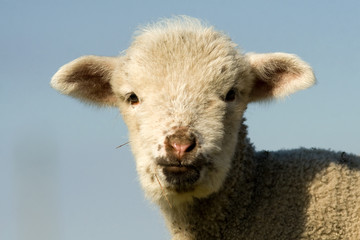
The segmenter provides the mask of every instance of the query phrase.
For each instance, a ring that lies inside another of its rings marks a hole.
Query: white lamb
[[[273,152],[255,152],[247,137],[246,127],[243,123],[243,114],[249,102],[264,101],[286,96],[296,91],[307,88],[314,84],[315,78],[310,66],[294,55],[283,53],[259,54],[251,53],[243,55],[228,37],[203,24],[198,20],[186,17],[178,17],[145,27],[135,38],[132,44],[123,56],[111,57],[85,56],[66,64],[53,77],[51,85],[60,92],[97,105],[118,107],[129,129],[131,143],[141,184],[148,198],[160,206],[174,239],[290,239],[341,239],[360,240],[360,158],[354,155],[315,149],[302,149]]]

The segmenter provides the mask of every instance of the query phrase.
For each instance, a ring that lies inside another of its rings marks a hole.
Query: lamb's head
[[[164,193],[175,204],[206,196],[220,189],[229,171],[238,141],[238,134],[244,110],[249,102],[266,100],[287,95],[295,91],[309,87],[314,83],[314,77],[310,67],[294,55],[281,53],[265,54],[241,54],[233,43],[227,36],[201,24],[197,19],[183,19],[162,22],[146,28],[136,37],[133,43],[123,56],[113,58],[90,56],[80,58],[62,67],[54,76],[51,83],[53,87],[64,93],[98,105],[118,106],[130,131],[130,142],[135,158],[140,181],[148,196],[155,201],[162,202]]]

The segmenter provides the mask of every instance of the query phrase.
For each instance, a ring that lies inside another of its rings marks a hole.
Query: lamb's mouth
[[[172,188],[177,192],[186,192],[190,191],[194,189],[194,184],[199,180],[200,176],[201,167],[196,166],[192,165],[185,165],[177,164],[179,165],[169,164],[159,164],[162,168],[163,174],[165,175],[166,179],[170,186],[170,188]]]

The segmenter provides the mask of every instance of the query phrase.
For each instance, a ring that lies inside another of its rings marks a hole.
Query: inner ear
[[[275,98],[280,98],[288,95],[296,91],[307,88],[314,84],[315,78],[311,68],[309,65],[294,55],[282,53],[274,53],[270,54],[247,54],[252,70],[254,76],[252,89],[250,95],[250,101],[258,101],[269,100]]]
[[[61,67],[57,73],[52,77],[51,85],[60,92],[80,99],[81,100],[99,105],[115,106],[117,101],[116,97],[112,90],[111,83],[112,76],[115,69],[119,64],[120,57],[110,57],[86,56],[77,59]]]
[[[254,84],[250,93],[250,101],[256,101],[264,99],[268,99],[272,97],[273,88],[274,88],[273,84],[266,82],[259,78],[255,77],[254,82]]]

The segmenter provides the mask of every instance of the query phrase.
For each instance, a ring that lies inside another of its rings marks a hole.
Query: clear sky
[[[250,105],[246,114],[250,137],[257,149],[275,150],[280,148],[317,147],[360,154],[360,1],[320,0],[315,1],[221,0],[142,1],[136,0],[126,1],[86,0],[36,1],[0,0],[0,214],[0,240],[70,240],[169,239],[169,235],[157,208],[146,200],[138,183],[133,159],[129,147],[114,148],[127,141],[127,129],[116,109],[100,109],[88,106],[59,94],[50,88],[49,81],[60,66],[80,56],[88,54],[114,56],[129,46],[133,32],[138,26],[161,18],[181,14],[201,18],[230,35],[232,39],[240,45],[244,52],[286,52],[295,53],[313,66],[318,82],[316,86],[278,102]]]

